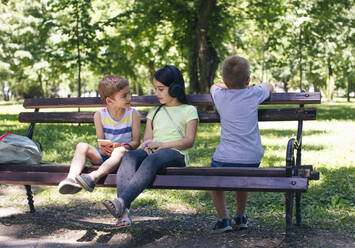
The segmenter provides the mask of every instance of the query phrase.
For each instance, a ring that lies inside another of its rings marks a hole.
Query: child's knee
[[[76,147],[76,151],[82,152],[86,153],[88,151],[89,147],[89,145],[87,143],[81,142],[79,143],[78,143]]]
[[[160,165],[160,156],[157,155],[159,154],[153,153],[144,160],[144,163],[150,166],[156,166],[160,167],[157,165]]]
[[[118,158],[122,158],[126,151],[127,150],[123,147],[118,147],[114,149],[111,155],[111,157]]]
[[[148,155],[142,150],[129,150],[125,152],[122,158],[121,165],[129,166],[133,166],[137,167],[146,157]]]

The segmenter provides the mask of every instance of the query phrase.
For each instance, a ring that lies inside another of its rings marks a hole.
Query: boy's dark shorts
[[[99,149],[100,148],[96,147],[95,148],[98,152],[101,158],[101,160],[100,165],[105,162],[108,158],[111,158],[109,156],[103,155],[101,154]]]
[[[249,164],[233,163],[229,163],[216,161],[213,159],[212,158],[211,167],[251,167],[258,168],[260,164],[261,163],[253,164]]]

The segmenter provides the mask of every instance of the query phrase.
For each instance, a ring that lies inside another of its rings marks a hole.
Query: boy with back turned
[[[258,105],[267,99],[273,90],[273,86],[268,83],[264,83],[256,87],[249,87],[250,77],[250,66],[248,60],[242,57],[234,55],[224,60],[222,68],[222,79],[224,83],[218,83],[213,85],[210,90],[215,105],[220,116],[221,124],[221,131],[220,142],[213,156],[211,166],[214,167],[259,167],[264,151],[261,145],[261,140],[258,125]],[[211,191],[212,197],[218,215],[218,219],[213,229],[216,232],[227,232],[233,230],[231,220],[228,213],[226,199],[224,191]],[[236,191],[236,198],[237,203],[236,214],[233,216],[235,229],[245,229],[248,225],[248,218],[245,213],[248,192],[242,191]]]

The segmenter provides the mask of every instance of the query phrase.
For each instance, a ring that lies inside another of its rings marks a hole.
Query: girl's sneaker
[[[218,220],[215,225],[213,229],[213,232],[218,233],[229,232],[233,230],[232,226],[231,225],[231,219],[227,218],[226,219]]]
[[[248,227],[248,217],[245,215],[241,216],[234,216],[234,218],[235,224],[234,229],[237,230],[247,229]]]

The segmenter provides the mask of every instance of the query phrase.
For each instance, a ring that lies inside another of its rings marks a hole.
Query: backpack
[[[39,146],[33,141],[29,138],[25,136],[18,135],[9,133],[0,136],[0,164],[39,164],[42,158],[40,146]]]

